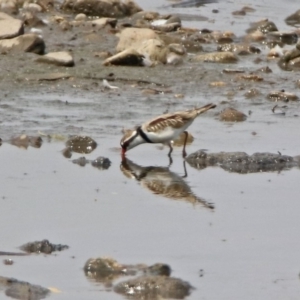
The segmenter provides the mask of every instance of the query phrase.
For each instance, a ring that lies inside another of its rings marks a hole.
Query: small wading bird
[[[146,143],[159,143],[168,144],[170,148],[168,155],[170,157],[173,150],[172,144],[172,140],[176,139],[181,133],[185,132],[185,139],[182,154],[184,158],[186,155],[186,145],[188,134],[186,130],[193,122],[196,117],[205,112],[216,107],[216,104],[208,104],[204,106],[185,111],[180,111],[173,113],[165,114],[157,117],[139,126],[134,130],[130,130],[126,131],[120,143],[122,148],[122,156],[125,157],[125,152],[141,144]]]

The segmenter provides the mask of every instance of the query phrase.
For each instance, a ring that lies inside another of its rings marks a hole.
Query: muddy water
[[[272,109],[275,104],[266,99],[267,92],[282,88],[300,95],[296,87],[297,73],[282,72],[273,61],[264,61],[258,65],[253,62],[255,57],[243,58],[238,65],[224,66],[186,63],[180,67],[160,66],[151,69],[133,68],[106,68],[89,65],[88,59],[73,70],[63,70],[75,73],[74,79],[54,82],[37,82],[30,79],[31,70],[39,67],[34,65],[27,67],[17,55],[13,66],[23,65],[19,72],[14,68],[6,79],[2,77],[0,111],[1,120],[0,137],[5,141],[0,148],[1,181],[0,202],[0,228],[1,251],[19,251],[17,247],[27,242],[46,238],[55,243],[68,244],[70,249],[50,256],[34,255],[23,257],[13,257],[13,266],[1,265],[1,276],[12,277],[46,287],[55,287],[60,293],[52,293],[49,299],[123,299],[108,288],[87,279],[82,269],[89,257],[110,256],[126,264],[163,262],[171,265],[174,276],[190,282],[195,289],[188,299],[297,299],[300,291],[299,275],[300,173],[297,168],[277,173],[241,174],[229,173],[216,167],[199,171],[187,165],[188,176],[185,180],[195,195],[216,205],[213,211],[182,199],[174,200],[160,194],[155,195],[141,182],[126,177],[120,169],[121,160],[118,147],[122,128],[132,126],[167,110],[172,111],[212,102],[218,104],[218,108],[197,119],[190,129],[196,140],[188,148],[189,154],[201,148],[213,152],[225,151],[266,152],[280,153],[294,156],[300,154],[299,116],[300,110],[299,103],[288,103],[285,115],[273,114]],[[185,26],[215,29],[229,29],[238,35],[243,35],[250,22],[269,17],[282,30],[289,29],[282,20],[298,8],[293,1],[259,1],[251,5],[257,11],[242,17],[233,17],[230,12],[241,8],[245,3],[220,2],[197,8],[176,8],[166,7],[169,3],[139,1],[142,7],[171,13],[202,14],[208,21],[186,21]],[[89,135],[99,143],[95,151],[85,157],[90,160],[102,155],[113,161],[109,170],[99,170],[89,165],[81,167],[70,161],[83,155],[74,153],[70,160],[62,155],[65,139],[72,134]],[[142,167],[168,165],[167,150],[151,145],[142,145],[130,151],[127,157]],[[248,82],[236,80],[234,75],[224,75],[221,71],[227,66],[252,71],[266,64],[274,71],[270,74],[263,74],[264,82]],[[21,149],[7,143],[11,137],[22,133],[37,135],[38,131],[56,136],[50,140],[44,137],[42,148]],[[231,124],[221,123],[215,114],[227,106],[223,100],[245,113],[252,112],[246,122]],[[104,90],[100,79],[112,71],[118,79],[113,84],[120,87],[119,91]],[[150,82],[158,82],[173,92],[156,95],[143,95],[141,90],[146,87],[159,87]],[[182,177],[184,173],[180,149],[175,149],[171,171]],[[263,94],[251,100],[244,98],[245,91],[255,87]],[[210,81],[226,81],[226,87],[209,87]],[[184,93],[185,99],[174,99],[175,93]],[[45,72],[57,71],[52,67],[46,67]],[[213,14],[211,9],[218,9],[220,14]],[[125,77],[137,80],[125,81]],[[138,78],[148,83],[137,82]]]

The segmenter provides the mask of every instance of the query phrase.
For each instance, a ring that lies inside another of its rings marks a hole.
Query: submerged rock
[[[266,172],[272,172],[277,171],[286,170],[299,165],[299,161],[297,157],[295,158],[285,155],[269,153],[254,153],[253,155],[249,155],[244,152],[229,152],[209,153],[199,150],[189,155],[186,160],[191,166],[197,169],[203,169],[212,166],[218,166],[227,171],[237,173],[245,174],[249,173]]]
[[[234,53],[226,51],[224,52],[215,52],[204,54],[197,55],[192,58],[192,61],[200,62],[200,61],[204,62],[223,63],[236,63],[238,60],[238,58]]]
[[[114,287],[114,291],[123,295],[132,297],[135,299],[159,299],[163,298],[170,299],[183,299],[189,295],[192,289],[192,287],[189,283],[177,278],[170,277],[164,276],[140,276],[140,277],[119,283]]]
[[[42,144],[43,141],[41,137],[37,136],[37,137],[25,135],[25,134],[20,136],[12,138],[10,141],[11,144],[20,148],[22,148],[26,149],[30,146],[34,147],[35,148],[40,148]]]
[[[91,138],[87,136],[73,136],[66,141],[66,145],[72,152],[88,154],[92,152],[97,146],[97,143]]]
[[[219,117],[221,121],[230,122],[238,122],[245,121],[247,118],[247,116],[243,113],[233,108],[226,108],[220,113]]]
[[[50,290],[46,288],[37,285],[33,285],[27,282],[16,280],[18,279],[4,277],[0,276],[0,290],[5,288],[5,295],[9,297],[14,299],[39,300],[43,299],[50,294]]]
[[[267,96],[267,99],[274,101],[281,101],[285,102],[294,101],[298,101],[299,99],[300,98],[296,95],[292,93],[286,92],[283,90],[279,91],[274,91],[270,92]]]
[[[126,268],[125,266],[120,264],[115,260],[111,258],[91,258],[85,263],[84,267],[84,271],[86,275],[87,276],[94,279],[98,281],[111,280],[121,275],[125,275]]]
[[[102,170],[103,168],[103,170],[107,169],[111,166],[111,162],[108,158],[100,156],[101,157],[97,157],[95,160],[91,161],[92,166]]]
[[[296,26],[300,24],[300,10],[297,10],[297,11],[286,18],[285,21],[288,25],[292,26]]]
[[[47,240],[44,240],[40,241],[30,242],[21,246],[20,245],[20,249],[28,253],[41,253],[50,254],[55,251],[61,251],[69,248],[69,246],[60,244],[53,244],[51,243]]]

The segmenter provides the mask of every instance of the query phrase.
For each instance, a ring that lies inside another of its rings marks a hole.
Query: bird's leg
[[[188,137],[188,132],[186,131],[184,131],[185,136],[183,148],[182,155],[184,159],[187,155],[186,150],[185,150]]]
[[[172,156],[171,155],[173,151],[172,143],[171,140],[168,144],[168,145],[170,149],[168,154],[169,160],[169,166],[167,167],[170,167],[172,165],[173,161]]]
[[[186,178],[188,176],[186,166],[186,161],[185,160],[183,161],[184,175],[183,174],[182,178]]]

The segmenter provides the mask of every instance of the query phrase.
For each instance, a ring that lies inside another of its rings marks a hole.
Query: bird
[[[211,103],[199,108],[194,108],[189,110],[183,111],[178,111],[173,113],[169,113],[161,115],[137,127],[133,130],[126,130],[120,142],[122,149],[122,157],[125,157],[125,153],[129,150],[141,144],[146,143],[159,143],[168,144],[170,149],[168,155],[170,157],[173,150],[172,141],[178,137],[181,133],[185,133],[185,139],[182,153],[183,157],[186,157],[186,145],[188,134],[186,130],[193,122],[197,116],[207,111],[216,107],[216,105]]]
[[[137,180],[141,185],[143,187],[151,191],[153,194],[162,196],[163,197],[175,200],[180,200],[188,202],[193,204],[200,204],[206,208],[213,210],[215,205],[195,195],[186,181],[179,175],[174,172],[170,171],[168,167],[152,166],[148,166],[144,167],[137,164],[126,158],[121,161],[120,169],[124,175],[128,178]]]

